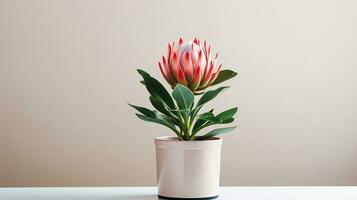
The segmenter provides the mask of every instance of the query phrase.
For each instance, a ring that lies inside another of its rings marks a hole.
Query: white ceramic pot
[[[159,197],[165,199],[182,199],[186,198],[195,199],[213,199],[218,197],[220,177],[220,168],[221,150],[222,138],[215,138],[210,140],[198,141],[181,141],[174,137],[159,137],[155,139],[156,151],[157,176],[158,190]]]

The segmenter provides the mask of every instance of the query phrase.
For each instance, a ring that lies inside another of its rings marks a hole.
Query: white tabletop
[[[153,200],[157,199],[157,189],[154,187],[49,187],[41,188],[37,187],[23,188],[8,188],[0,188],[0,200],[81,200]],[[221,187],[219,199],[230,200],[357,200],[357,187]]]

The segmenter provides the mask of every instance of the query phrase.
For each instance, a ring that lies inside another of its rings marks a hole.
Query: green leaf
[[[192,131],[194,134],[198,132],[196,131],[198,131],[209,121],[202,119],[199,118],[201,117],[205,118],[207,116],[214,116],[213,114],[213,110],[212,108],[209,112],[201,114],[202,115],[197,116],[197,119],[193,127]]]
[[[198,114],[196,118],[199,120],[199,119],[204,120],[211,119],[209,118],[214,118],[214,114],[211,112],[208,112],[204,113],[199,115]]]
[[[196,108],[197,108],[210,101],[215,98],[218,94],[224,90],[225,89],[230,87],[226,86],[224,87],[220,87],[215,90],[213,90],[205,92],[199,100],[196,106]]]
[[[203,94],[199,100],[197,104],[192,113],[191,117],[194,118],[195,118],[197,114],[204,104],[210,101],[215,98],[218,94],[224,90],[225,89],[230,87],[226,86],[224,87],[216,88],[218,89],[214,90],[208,91]]]
[[[211,84],[214,85],[221,83],[234,77],[239,73],[237,73],[231,70],[221,70],[218,75],[214,82]]]
[[[177,84],[174,89],[172,93],[172,95],[180,109],[191,109],[192,106],[194,102],[194,95],[191,90],[184,86],[180,84]]]
[[[160,112],[168,116],[170,116],[170,113],[169,112],[165,107],[164,103],[161,101],[156,99],[155,97],[151,96],[149,98],[151,103],[153,106],[155,108]]]
[[[206,140],[216,136],[222,134],[229,132],[235,129],[237,127],[236,126],[232,127],[220,128],[212,130],[206,134],[202,136],[199,136],[195,139],[198,140]]]
[[[211,113],[207,112],[209,113],[205,113],[203,114],[198,117],[199,120],[204,120],[210,122],[217,123],[221,121],[220,118],[218,118]]]
[[[173,113],[177,115],[175,116],[181,115],[184,119],[188,119],[189,115],[190,117],[191,111],[188,109],[180,109],[176,110],[171,110],[169,111]]]
[[[180,133],[177,130],[175,126],[172,122],[165,120],[163,119],[165,118],[150,117],[143,115],[139,114],[136,114],[137,117],[142,120],[146,121],[160,124],[165,126],[169,128],[175,132],[179,137]]]
[[[149,93],[154,97],[159,100],[161,100],[168,106],[173,109],[175,109],[175,105],[173,100],[170,95],[165,88],[159,81],[152,77],[146,72],[144,70],[138,69],[139,74],[143,77],[144,81],[144,83]]]
[[[134,108],[138,111],[146,116],[151,117],[155,117],[155,113],[153,111],[146,108],[130,104],[127,104],[130,106]]]
[[[204,113],[200,115],[197,115],[197,120],[194,125],[192,131],[193,135],[195,135],[202,129],[212,125],[222,124],[226,124],[230,123],[234,121],[234,118],[232,117],[236,112],[237,111],[236,108],[233,108],[223,112],[216,116],[213,115],[213,110],[209,111],[211,112]]]
[[[171,109],[164,105],[165,104],[161,101],[156,99],[152,96],[150,96],[150,101],[151,103],[158,111],[171,118],[171,119],[176,125],[180,125],[179,116],[174,113],[170,111]]]
[[[222,121],[218,118],[214,118],[214,119],[201,120],[197,120],[196,124],[194,125],[192,133],[195,135],[201,130],[209,126],[213,125],[222,124],[226,124],[230,123],[234,121],[234,118],[232,118]]]
[[[159,111],[154,111],[155,115],[155,117],[153,118],[155,118],[166,121],[166,122],[171,123],[172,123],[172,119],[169,117],[158,112]]]
[[[230,123],[234,121],[234,120],[233,116],[232,118],[228,119],[225,120],[220,122],[219,124],[226,124]]]
[[[204,125],[209,121],[205,120],[197,120],[194,125],[194,126],[192,130],[193,135],[195,135],[203,126],[204,128]]]
[[[222,112],[215,117],[219,118],[222,121],[232,118],[236,113],[238,108],[236,107],[234,108],[232,108],[223,112]]]

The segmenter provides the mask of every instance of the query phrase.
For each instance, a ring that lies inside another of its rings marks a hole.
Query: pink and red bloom
[[[195,38],[193,42],[191,41],[184,43],[183,42],[182,38],[180,38],[177,45],[173,42],[168,44],[168,49],[167,56],[162,56],[162,62],[159,62],[159,67],[162,74],[166,81],[174,88],[176,85],[178,83],[187,87],[196,94],[208,87],[214,82],[218,75],[220,71],[222,64],[217,65],[217,61],[218,53],[216,53],[212,60],[211,55],[211,47],[207,45],[206,41],[203,42],[203,45],[199,40]]]

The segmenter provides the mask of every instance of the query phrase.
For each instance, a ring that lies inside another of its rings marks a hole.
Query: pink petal
[[[165,57],[163,55],[162,57],[163,63],[165,71],[165,72],[169,78],[170,77],[173,76],[171,75],[171,71],[169,67],[167,62],[166,61]]]
[[[187,86],[187,83],[184,73],[180,67],[179,70],[178,79],[177,79],[180,84]]]
[[[179,61],[181,58],[181,53],[183,44],[182,41],[180,45],[180,41],[179,44],[176,50],[174,50],[176,53]]]
[[[194,76],[193,78],[191,87],[194,89],[197,89],[200,84],[201,78],[201,68],[202,67],[198,66],[195,71]]]
[[[169,42],[168,45],[168,56],[167,54],[168,61],[170,61],[172,50],[172,48]]]
[[[180,36],[179,41],[179,45],[182,45],[183,41],[183,40]]]
[[[208,56],[207,51],[207,47],[206,40],[204,40],[204,51],[206,59],[207,59]]]
[[[200,63],[202,61],[203,55],[202,50],[200,50],[198,56],[198,62]]]
[[[192,43],[191,50],[191,58],[193,65],[193,66],[195,69],[198,64],[199,66],[198,59],[198,55],[196,50],[195,49],[193,44]]]
[[[180,66],[179,68],[179,63],[176,52],[173,53],[173,58],[171,63],[171,67],[174,78],[177,80],[179,79],[179,72]]]
[[[202,50],[200,50],[198,56],[198,62],[197,62],[199,66],[203,67],[203,70],[201,70],[201,74],[205,75],[204,74],[206,73],[207,69],[206,63],[206,59],[203,59],[203,54]]]
[[[211,53],[211,47],[209,45],[208,49],[208,53],[207,55],[210,59]]]
[[[186,52],[183,64],[183,69],[187,78],[189,79],[187,80],[192,80],[193,74],[193,67],[189,52]]]
[[[211,59],[211,47],[209,46],[206,57],[206,66],[207,68],[210,67]]]
[[[170,80],[163,70],[160,62],[158,63],[159,65],[160,70],[162,74],[162,75],[169,84],[171,84]]]
[[[197,38],[195,38],[193,43],[198,44],[198,42]]]
[[[200,84],[202,87],[207,85],[208,82],[211,78],[212,73],[213,69],[213,64],[211,61],[210,67],[207,73],[204,77]]]
[[[209,83],[213,83],[217,77],[220,71],[222,64],[220,64],[216,72],[214,73],[213,74],[209,82]]]
[[[217,52],[213,61],[213,65],[216,66],[216,64],[218,56],[218,52]]]

